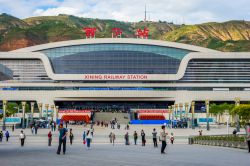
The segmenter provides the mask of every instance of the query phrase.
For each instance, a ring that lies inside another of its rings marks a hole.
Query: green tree
[[[230,112],[234,115],[237,115],[235,114],[239,115],[241,122],[242,125],[246,125],[245,124],[250,122],[250,104],[242,104],[238,106],[234,106],[236,107]]]
[[[18,104],[15,102],[9,102],[7,103],[6,112],[7,117],[8,116],[12,115],[16,113],[18,113]]]
[[[214,104],[210,104],[209,112],[214,115],[217,116],[218,114],[219,118],[219,121],[218,121],[220,124],[221,117],[227,110],[229,114],[233,110],[235,106],[234,104],[222,103],[224,104],[218,104],[212,103]]]

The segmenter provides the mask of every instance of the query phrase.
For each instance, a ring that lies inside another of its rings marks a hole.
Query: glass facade
[[[63,47],[54,48],[38,51],[45,54],[49,57],[55,73],[60,74],[176,74],[178,70],[181,59],[187,54],[192,51],[180,49],[151,45],[129,44],[88,44],[86,45],[79,45]]]
[[[37,52],[41,52],[47,55],[48,57],[53,58],[58,57],[75,54],[85,52],[90,52],[109,51],[136,51],[140,52],[151,53],[168,56],[177,59],[181,60],[184,56],[192,51],[181,49],[169,47],[159,46],[153,45],[133,44],[119,44],[113,43],[111,44],[91,44],[77,45],[61,47],[54,48],[42,50],[37,51]]]
[[[50,58],[55,74],[176,74],[178,71],[180,60],[178,59],[153,53],[144,52],[138,51],[94,51],[90,52],[83,52],[65,56],[60,57]]]

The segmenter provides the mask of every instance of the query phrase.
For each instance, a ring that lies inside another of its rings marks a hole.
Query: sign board
[[[21,124],[21,118],[17,117],[6,117],[5,119],[5,123],[8,124]]]
[[[134,110],[138,113],[169,113],[170,111],[171,110],[163,109],[137,109],[139,110]]]
[[[77,110],[73,109],[70,109],[66,110],[59,110],[59,113],[89,113],[92,111],[90,110]]]
[[[1,108],[0,110],[0,114],[3,114],[3,110]]]

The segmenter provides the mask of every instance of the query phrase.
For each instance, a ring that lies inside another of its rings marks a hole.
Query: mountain
[[[154,39],[171,41],[191,44],[224,51],[250,51],[250,22],[244,21],[230,21],[222,23],[207,23],[195,25],[177,25],[165,22],[138,22],[134,23],[111,20],[107,20],[84,18],[68,15],[34,17],[28,18],[22,20],[6,14],[0,14],[0,51],[7,51],[39,44],[59,41],[79,39],[85,38],[85,35],[82,30],[83,27],[97,27],[96,36],[98,38],[104,38],[111,37],[111,29],[114,27],[120,27],[123,31],[123,37],[134,37],[135,29],[147,27],[149,30],[149,38]]]
[[[222,23],[207,23],[196,25],[187,25],[179,28],[173,31],[164,34],[161,39],[164,40],[172,41],[191,44],[206,47],[223,51],[250,51],[250,22],[246,21],[230,21]]]

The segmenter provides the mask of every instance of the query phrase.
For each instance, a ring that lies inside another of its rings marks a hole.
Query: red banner
[[[59,110],[59,113],[89,113],[92,111],[90,110],[77,110],[73,109],[70,109],[66,110]]]

